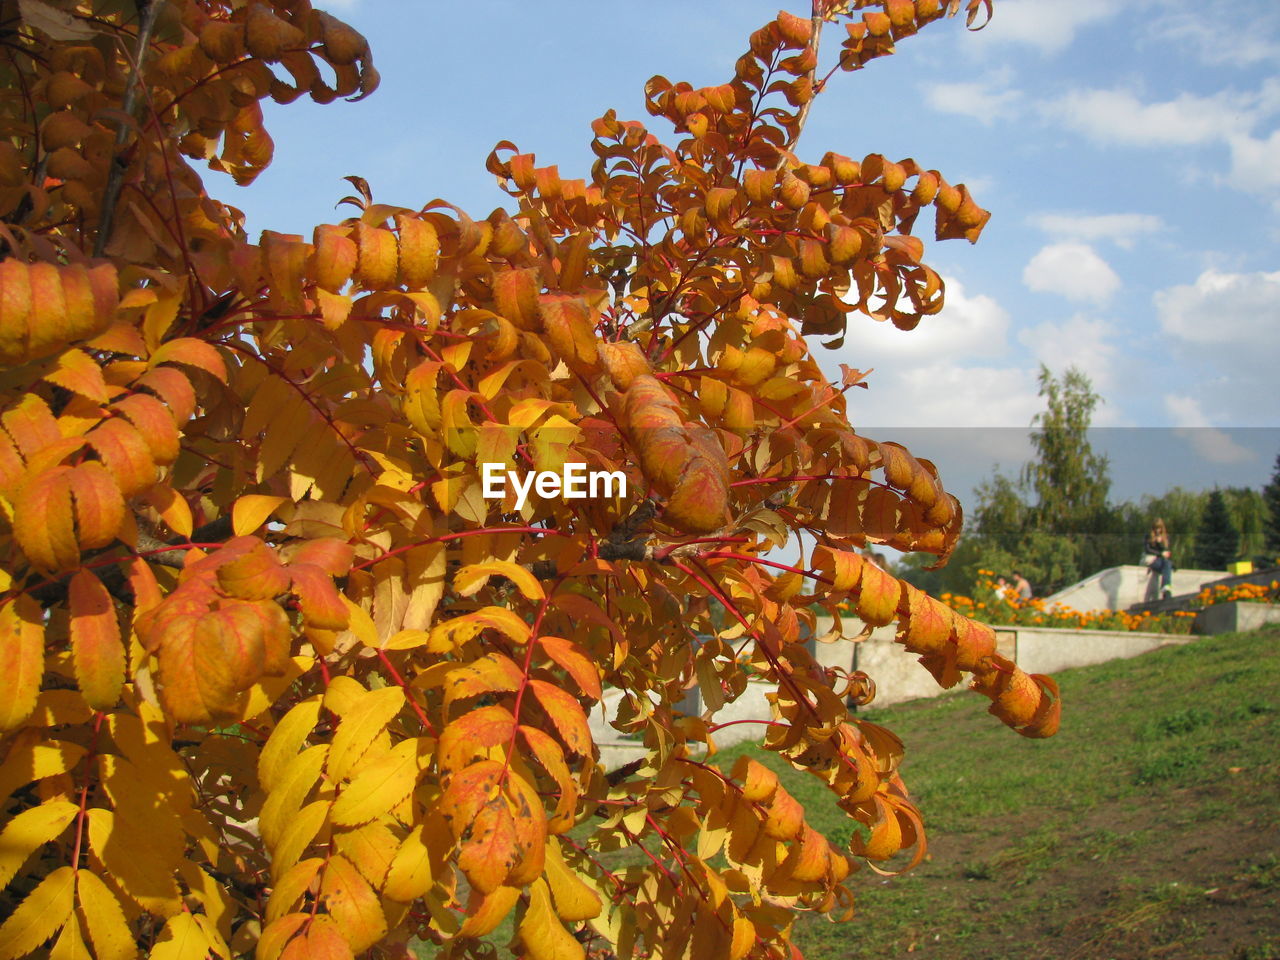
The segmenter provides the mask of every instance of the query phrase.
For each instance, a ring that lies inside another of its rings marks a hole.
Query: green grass
[[[1056,737],[1039,742],[1019,738],[985,713],[980,698],[964,694],[863,713],[898,734],[908,747],[902,773],[930,833],[930,858],[913,872],[887,881],[867,871],[849,880],[859,900],[853,927],[815,918],[800,924],[798,943],[811,960],[921,953],[945,958],[1062,957],[1266,957],[1280,939],[1280,630],[1213,638],[1057,675],[1064,699],[1063,727]],[[807,810],[810,822],[831,839],[848,839],[848,823],[817,779],[791,770],[752,746],[724,752],[750,752],[774,767]]]

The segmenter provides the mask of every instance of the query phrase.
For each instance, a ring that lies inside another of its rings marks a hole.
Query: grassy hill
[[[945,697],[866,713],[901,736],[908,747],[903,773],[930,831],[929,859],[914,871],[888,881],[866,871],[850,879],[858,898],[858,914],[849,925],[813,919],[800,924],[799,943],[809,960],[918,955],[949,960],[1201,958],[1280,960],[1280,630],[1210,638],[1126,660],[1061,673],[1065,718],[1059,735],[1047,741],[1023,740],[988,716],[976,696]],[[850,823],[828,802],[820,782],[786,768],[786,785],[808,808],[811,823],[834,839],[849,837]],[[752,751],[781,772],[775,757]]]

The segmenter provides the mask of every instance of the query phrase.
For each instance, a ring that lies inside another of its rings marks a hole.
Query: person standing
[[[1142,564],[1159,576],[1161,596],[1166,599],[1172,596],[1171,582],[1173,569],[1170,539],[1162,518],[1156,517],[1144,540]]]

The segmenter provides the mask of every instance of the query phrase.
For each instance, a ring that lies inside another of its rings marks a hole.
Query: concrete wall
[[[1269,624],[1280,623],[1280,605],[1251,602],[1231,602],[1208,607],[1198,612],[1193,628],[1197,634],[1208,635],[1250,630]]]
[[[1191,636],[1125,631],[1073,630],[1021,626],[1016,628],[1016,663],[1028,673],[1052,673],[1073,667],[1084,666],[1137,656],[1160,647],[1182,645],[1195,639]]]
[[[1186,644],[1194,638],[1167,634],[1023,627],[997,628],[997,650],[1030,673],[1051,673],[1069,668],[1136,656],[1162,646]],[[865,672],[877,685],[873,708],[965,690],[964,683],[945,692],[911,653],[893,641],[896,626],[878,627],[864,640],[843,639],[828,643],[812,642],[815,659],[824,666]],[[608,767],[627,762],[642,753],[640,742],[624,740],[607,722],[615,715],[620,692],[608,689],[602,702],[590,717],[593,734],[602,747],[602,761]],[[713,717],[713,722],[721,724],[744,720],[766,721],[772,718],[768,696],[774,685],[753,681],[736,701],[724,705]],[[747,740],[758,740],[764,735],[764,724],[742,723],[715,733],[716,744],[722,747]],[[682,705],[685,712],[696,713],[701,709],[695,687]],[[860,627],[857,621],[845,620],[846,632],[855,635]],[[819,622],[819,634],[829,628],[829,622]],[[1262,606],[1255,603],[1223,606]]]
[[[1046,598],[1045,602],[1048,607],[1058,603],[1079,611],[1109,610],[1125,610],[1134,604],[1157,598],[1153,590],[1158,590],[1158,582],[1147,568],[1137,565],[1126,565],[1103,570]],[[1203,584],[1222,579],[1225,572],[1191,569],[1174,569],[1171,586],[1173,594],[1178,595],[1197,592]]]

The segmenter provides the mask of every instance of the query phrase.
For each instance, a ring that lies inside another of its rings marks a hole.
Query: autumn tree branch
[[[123,184],[127,163],[124,158],[124,149],[137,101],[145,59],[156,20],[163,0],[138,0],[140,19],[133,65],[122,107],[128,120],[122,118],[118,125],[112,159],[101,207],[101,216],[94,248],[94,257],[104,257],[112,231],[115,214]]]

